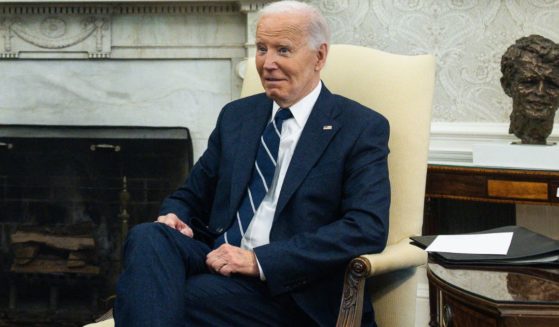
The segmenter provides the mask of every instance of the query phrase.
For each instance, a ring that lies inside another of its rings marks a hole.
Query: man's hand
[[[185,223],[178,218],[179,217],[172,213],[163,216],[159,216],[156,221],[158,223],[162,223],[172,228],[177,230],[181,233],[191,238],[193,237],[193,230]]]
[[[255,255],[253,251],[247,250],[227,244],[223,244],[218,248],[210,252],[207,256],[206,263],[209,269],[214,272],[225,276],[229,276],[234,273],[250,276],[257,277],[259,276],[259,271]]]

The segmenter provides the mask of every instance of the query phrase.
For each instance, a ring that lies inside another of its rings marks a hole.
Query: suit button
[[[224,228],[219,228],[215,231],[218,233],[222,233],[224,230]]]

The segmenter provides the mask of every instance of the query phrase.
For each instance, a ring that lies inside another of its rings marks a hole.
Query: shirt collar
[[[322,81],[320,81],[314,89],[307,95],[298,102],[291,106],[290,109],[297,124],[301,129],[304,127],[317,100],[320,94],[322,86]],[[273,108],[272,117],[274,117],[280,107],[274,100],[273,104]]]

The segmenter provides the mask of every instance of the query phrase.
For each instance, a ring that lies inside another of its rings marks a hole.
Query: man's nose
[[[542,95],[545,93],[545,83],[543,80],[539,80],[536,87],[536,93]]]
[[[276,53],[272,51],[268,51],[265,56],[264,63],[263,67],[266,69],[276,69],[277,67],[277,55]]]

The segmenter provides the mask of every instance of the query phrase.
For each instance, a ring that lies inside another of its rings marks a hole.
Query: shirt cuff
[[[257,254],[254,254],[259,271],[259,276],[261,281],[266,281],[266,278],[263,271],[261,266],[256,255]]]

